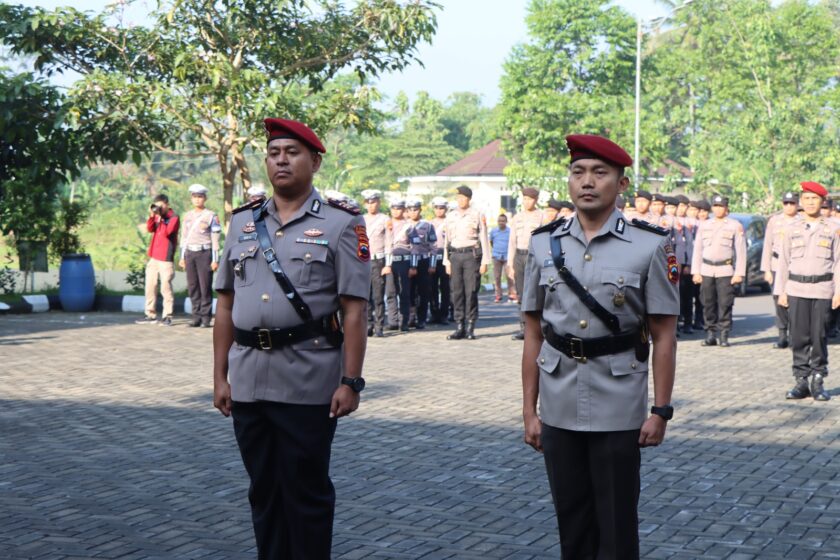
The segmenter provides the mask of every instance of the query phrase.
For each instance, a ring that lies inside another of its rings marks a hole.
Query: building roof
[[[494,140],[485,146],[474,152],[469,154],[457,162],[450,165],[440,171],[435,175],[442,176],[499,176],[503,175],[503,170],[508,164],[508,160],[501,155],[502,148],[501,144],[501,140]]]

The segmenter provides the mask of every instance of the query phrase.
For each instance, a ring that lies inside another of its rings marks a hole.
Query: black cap
[[[648,191],[642,190],[637,190],[634,196],[636,198],[643,198],[648,200],[652,200],[652,195]]]
[[[563,200],[564,201],[559,201],[559,207],[562,209],[566,209],[575,210],[575,208],[574,204],[569,201]]]
[[[552,198],[548,201],[547,206],[550,208],[557,210],[559,210],[563,208],[562,203],[564,201],[560,201],[553,198]]]
[[[661,202],[665,203],[667,198],[668,198],[665,194],[659,193],[653,193],[652,196],[651,200],[655,202]]]
[[[729,199],[721,195],[715,195],[712,199],[712,206],[719,206],[728,207],[729,203]]]
[[[798,203],[798,193],[790,191],[783,193],[782,199],[783,203],[788,202]]]
[[[473,194],[471,189],[464,185],[462,185],[456,188],[457,193],[465,196],[471,199]]]
[[[685,195],[684,194],[680,194],[675,197],[680,204],[684,204],[688,205],[690,202],[689,198]]]

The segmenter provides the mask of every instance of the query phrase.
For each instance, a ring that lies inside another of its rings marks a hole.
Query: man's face
[[[783,212],[785,216],[791,217],[797,215],[798,206],[797,202],[793,201],[788,201],[783,203]]]
[[[497,221],[497,224],[500,230],[505,230],[507,225],[507,220],[506,216],[500,216]]]
[[[546,222],[550,222],[556,220],[558,215],[558,209],[550,207],[546,207],[544,211],[545,219],[546,217]]]
[[[459,193],[456,198],[457,204],[460,209],[467,209],[470,205],[471,198]]]
[[[574,212],[574,210],[569,208],[561,208],[558,213],[560,217],[567,218],[571,217]]]
[[[409,219],[413,221],[417,221],[420,219],[421,211],[421,207],[413,207],[411,208],[407,208],[407,211]]]
[[[435,208],[434,206],[434,214],[436,218],[445,218],[447,210],[447,208],[445,207],[436,206]]]
[[[591,158],[578,160],[571,164],[569,175],[569,190],[571,201],[580,212],[587,213],[596,213],[614,210],[616,197],[626,189],[629,182],[627,178],[621,175],[618,169],[598,159]]]
[[[677,211],[677,206],[671,205],[666,205],[665,208],[665,214],[671,216],[675,216]]]
[[[821,207],[820,210],[820,215],[824,217],[826,217],[830,216],[830,208],[826,207]]]
[[[805,214],[811,217],[816,217],[820,215],[821,211],[822,197],[821,197],[815,193],[809,192],[803,192],[800,196],[799,202]]]
[[[715,217],[719,219],[725,217],[727,213],[727,207],[726,207],[722,205],[714,205],[712,208],[713,213]]]
[[[272,140],[269,144],[265,160],[268,177],[276,192],[280,193],[287,192],[301,191],[311,186],[313,175],[320,169],[321,155],[312,151],[298,140],[284,138]]]
[[[191,194],[191,202],[194,208],[204,208],[206,200],[206,196],[197,194]]]
[[[372,199],[365,202],[367,211],[370,214],[375,214],[379,212],[381,201],[378,199]]]
[[[709,211],[704,209],[698,209],[698,211],[697,216],[698,220],[707,220],[709,217]]]
[[[677,205],[676,210],[676,216],[681,217],[683,217],[687,216],[688,208],[689,208],[687,204],[681,202]]]
[[[528,212],[533,211],[536,206],[537,201],[535,198],[528,196],[523,196],[522,202],[523,210]]]
[[[686,216],[691,218],[695,218],[697,217],[700,209],[692,206],[689,206],[686,211]]]
[[[643,214],[647,213],[650,208],[651,201],[646,198],[640,197],[636,197],[634,203],[634,207],[638,213]]]
[[[404,208],[395,207],[391,207],[390,210],[391,217],[398,220],[403,219],[404,212]]]
[[[654,215],[661,216],[664,210],[664,201],[652,201],[650,205],[650,210]]]

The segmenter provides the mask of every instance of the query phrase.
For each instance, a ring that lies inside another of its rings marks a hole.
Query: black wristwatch
[[[350,386],[350,387],[354,392],[359,393],[364,390],[366,383],[363,377],[358,377],[354,378],[348,377],[342,377],[341,382],[342,384]]]
[[[661,417],[666,421],[672,420],[674,410],[672,406],[667,405],[662,407],[652,406],[650,412]]]

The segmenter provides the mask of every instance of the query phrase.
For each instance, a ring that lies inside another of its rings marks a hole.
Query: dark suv
[[[764,238],[767,221],[765,217],[759,215],[732,213],[728,217],[738,220],[744,228],[747,246],[747,270],[745,280],[736,288],[736,295],[745,296],[749,287],[758,287],[764,292],[770,292],[771,286],[765,281],[763,272],[760,271],[761,256],[763,248]]]

